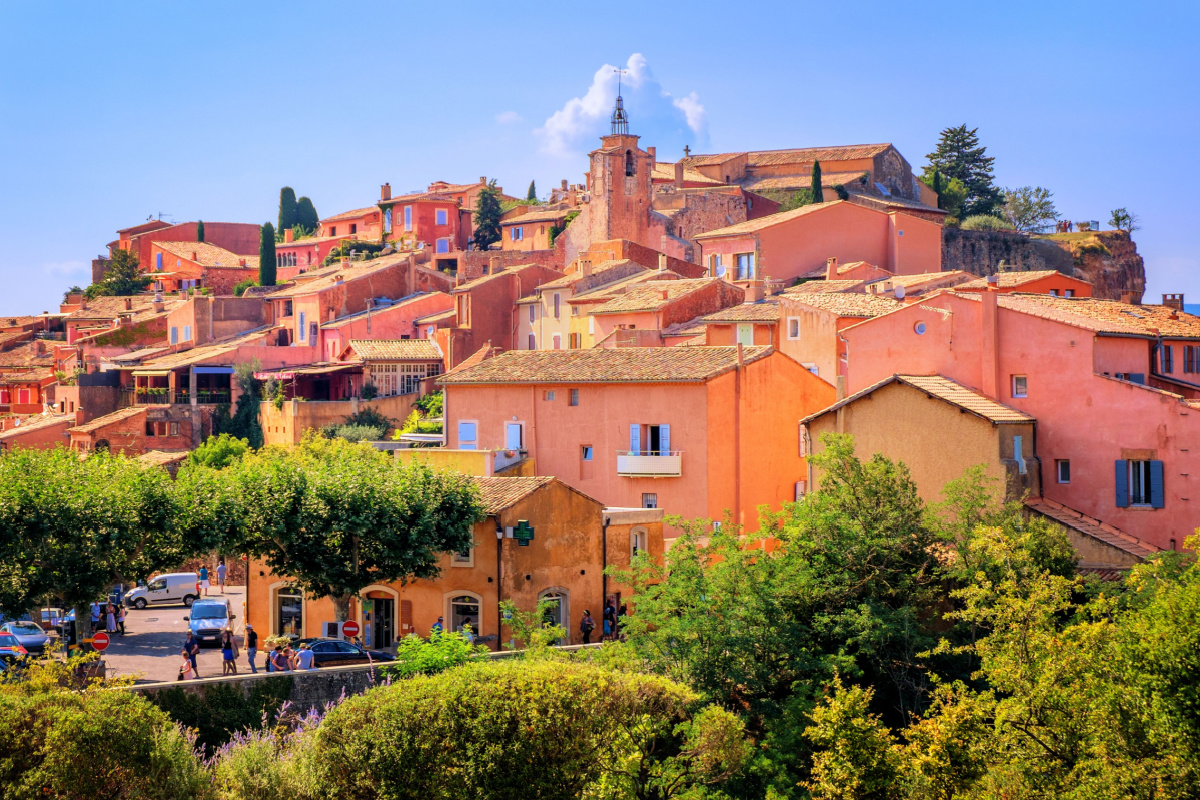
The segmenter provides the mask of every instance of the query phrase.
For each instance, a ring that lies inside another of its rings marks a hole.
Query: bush
[[[432,675],[466,663],[475,657],[489,652],[487,647],[474,645],[461,633],[446,632],[432,635],[429,640],[410,635],[399,640],[397,649],[396,660],[385,665],[382,671],[385,676],[404,678],[420,675]]]
[[[386,436],[387,428],[364,425],[337,424],[324,426],[321,430],[322,434],[327,439],[341,438],[351,442],[370,442],[383,440]]]
[[[979,214],[977,215],[969,216],[962,220],[960,227],[965,230],[988,231],[1009,231],[1014,230],[1013,224],[999,217],[987,214]]]
[[[265,724],[270,724],[284,707],[292,693],[293,678],[281,675],[253,681],[248,699],[244,694],[240,684],[207,684],[201,694],[193,694],[178,686],[157,692],[148,700],[177,722],[197,732],[197,741],[209,753],[232,739],[236,733],[263,728]]]
[[[212,778],[217,797],[223,800],[312,800],[325,797],[311,772],[313,731],[328,710],[328,706],[323,710],[314,710],[302,715],[286,711],[271,725],[235,734],[229,742],[221,747],[212,761]]]
[[[422,412],[426,417],[439,417],[443,416],[444,400],[443,394],[440,390],[424,396],[415,402],[414,406]]]
[[[233,288],[233,293],[235,297],[242,297],[248,288],[259,285],[257,279],[247,279],[237,283]]]
[[[360,394],[362,399],[367,401],[375,399],[378,395],[378,387],[372,382],[368,381],[363,384]]]

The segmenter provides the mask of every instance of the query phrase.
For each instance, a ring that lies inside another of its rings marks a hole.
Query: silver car
[[[13,621],[0,626],[0,633],[5,633],[13,635],[31,655],[43,655],[50,638],[41,627],[36,623],[28,621]]]
[[[227,629],[233,630],[233,620],[237,618],[232,613],[228,600],[214,599],[195,600],[191,607],[189,615],[184,617],[188,624],[189,628],[201,644],[208,642],[219,643],[223,631]]]

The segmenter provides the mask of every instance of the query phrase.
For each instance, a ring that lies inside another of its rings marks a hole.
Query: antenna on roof
[[[611,117],[612,134],[617,135],[628,135],[628,118],[623,105],[623,99],[621,93],[621,77],[627,70],[624,69],[614,68],[614,72],[618,73],[618,93],[616,100],[614,111]]]

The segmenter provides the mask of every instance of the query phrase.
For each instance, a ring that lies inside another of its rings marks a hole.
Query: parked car
[[[0,634],[8,634],[16,638],[20,645],[26,649],[30,655],[42,655],[45,651],[50,638],[36,622],[8,622],[0,627]]]
[[[7,662],[11,662],[30,655],[24,647],[14,635],[5,633],[0,633],[0,661]]]
[[[312,638],[299,639],[296,644],[307,644],[314,655],[314,666],[321,667],[352,665],[395,660],[395,656],[387,652],[375,650],[367,650],[355,644],[340,640]]]
[[[190,608],[195,600],[200,596],[197,573],[172,573],[152,577],[147,585],[133,588],[125,594],[125,604],[142,610],[149,605],[164,605],[181,603]]]
[[[202,645],[208,641],[219,643],[223,631],[227,628],[232,629],[232,621],[237,618],[233,613],[228,600],[206,598],[192,602],[190,613],[183,618],[188,624],[189,628]]]

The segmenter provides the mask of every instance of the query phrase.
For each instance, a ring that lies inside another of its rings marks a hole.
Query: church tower
[[[628,132],[629,124],[622,97],[619,90],[611,118],[611,134],[601,137],[601,148],[590,152],[589,189],[591,194],[592,240],[626,239],[647,245],[652,192],[652,175],[655,157],[638,147],[639,137]]]

